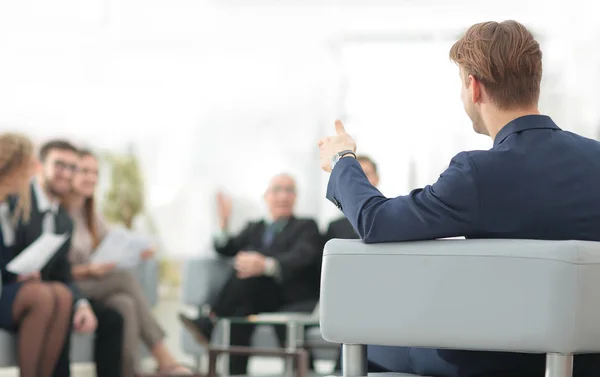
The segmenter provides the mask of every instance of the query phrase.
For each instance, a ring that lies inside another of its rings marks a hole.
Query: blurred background
[[[594,48],[600,36],[595,1],[528,1],[478,2],[474,1],[294,0],[90,0],[24,1],[0,1],[0,128],[20,129],[41,140],[57,136],[72,138],[93,148],[136,155],[143,173],[145,204],[144,213],[152,219],[165,248],[160,252],[175,258],[207,252],[214,224],[214,192],[221,188],[234,197],[234,224],[242,224],[262,208],[262,194],[269,176],[282,171],[290,172],[299,180],[298,213],[316,217],[323,226],[339,212],[323,198],[327,178],[318,168],[316,140],[333,132],[333,120],[340,116],[357,140],[360,152],[371,155],[380,164],[382,192],[391,197],[434,180],[459,150],[490,147],[489,139],[474,134],[460,103],[458,70],[448,59],[448,49],[468,25],[483,20],[517,19],[534,29],[545,53],[545,71],[541,108],[563,127],[597,138],[600,127],[600,49]],[[107,175],[101,176],[103,188],[108,187]]]
[[[490,148],[490,139],[474,134],[460,102],[460,84],[457,67],[447,59],[449,48],[467,27],[478,21],[516,19],[534,30],[544,53],[544,75],[540,108],[562,127],[592,138],[600,138],[600,5],[592,0],[507,0],[500,2],[465,0],[104,0],[8,0],[0,2],[0,130],[22,130],[40,142],[52,137],[67,137],[104,155],[99,198],[108,198],[116,174],[140,174],[136,189],[144,200],[133,221],[133,226],[154,234],[160,243],[159,258],[173,262],[211,254],[211,236],[216,229],[215,193],[220,189],[233,196],[233,231],[264,213],[262,196],[269,178],[279,172],[289,172],[299,180],[297,214],[314,217],[322,228],[341,213],[324,198],[328,176],[319,170],[316,140],[334,132],[333,121],[340,117],[357,142],[360,153],[369,154],[379,165],[382,193],[393,197],[434,181],[460,150]],[[177,280],[177,267],[170,278]],[[111,203],[99,204],[108,209]]]

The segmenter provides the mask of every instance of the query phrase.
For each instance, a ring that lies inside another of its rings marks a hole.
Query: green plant
[[[128,229],[132,228],[134,218],[144,210],[144,187],[138,159],[133,153],[123,154],[115,154],[109,153],[104,156],[105,161],[110,165],[110,187],[106,192],[104,198],[103,214],[109,222],[124,224]]]

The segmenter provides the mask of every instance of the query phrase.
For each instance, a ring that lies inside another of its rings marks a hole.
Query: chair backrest
[[[320,305],[318,301],[312,313],[312,315],[315,317],[319,317],[320,313]]]
[[[527,352],[600,352],[600,243],[579,241],[495,240],[445,240],[367,245],[359,241],[333,240],[325,246],[321,290],[321,329],[326,340],[341,343],[371,344]]]
[[[187,305],[201,306],[207,304],[212,304],[215,298],[220,292],[228,279],[234,272],[231,258],[212,257],[214,258],[192,259],[185,262],[182,286],[182,302]]]

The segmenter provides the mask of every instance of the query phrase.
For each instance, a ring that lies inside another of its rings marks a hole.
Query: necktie
[[[263,234],[262,240],[263,246],[264,248],[268,248],[271,246],[278,231],[279,226],[278,226],[277,222],[273,222],[265,227],[265,230]]]
[[[43,232],[50,233],[55,233],[55,219],[54,212],[50,209],[43,212],[43,219],[42,226]]]
[[[0,230],[2,233],[4,246],[8,247],[13,245],[15,241],[15,234],[13,226],[9,208],[8,203],[4,202],[0,204]]]

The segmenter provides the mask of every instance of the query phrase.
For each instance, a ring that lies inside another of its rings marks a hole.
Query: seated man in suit
[[[233,236],[228,233],[228,223],[231,212],[231,202],[220,194],[218,198],[220,217],[220,233],[216,235],[214,242],[216,251],[223,256],[235,257],[234,271],[212,306],[211,316],[201,316],[195,320],[180,315],[183,324],[195,337],[198,342],[205,343],[209,341],[217,317],[243,316],[264,312],[287,311],[312,311],[319,297],[320,267],[322,252],[322,241],[317,225],[313,220],[295,218],[293,214],[296,197],[296,183],[292,177],[282,174],[272,178],[264,196],[269,212],[269,218],[256,222],[250,222],[240,234]],[[253,331],[252,326],[232,326],[231,337],[231,345],[248,345]],[[231,357],[231,374],[246,374],[247,358],[242,356]]]
[[[463,152],[456,155],[435,183],[413,191],[407,196],[387,198],[369,183],[353,155],[356,145],[340,122],[336,122],[337,136],[320,140],[321,166],[331,173],[326,196],[341,209],[366,243],[374,243],[437,239],[447,237],[600,241],[600,143],[560,129],[551,118],[540,114],[538,104],[542,74],[542,53],[538,43],[524,26],[514,21],[476,23],[451,49],[450,57],[459,67],[462,102],[476,132],[490,136],[493,141],[492,149]],[[546,355],[396,347],[368,346],[368,356],[372,369],[437,377],[516,376],[544,377]],[[575,355],[574,377],[600,376],[600,354]],[[398,287],[398,301],[410,287]]]
[[[45,231],[59,234],[71,234],[73,227],[72,222],[67,212],[60,204],[61,196],[70,191],[72,175],[76,168],[78,159],[76,147],[65,141],[55,140],[44,144],[40,150],[41,167],[38,175],[31,185],[31,214],[28,222],[19,224],[17,231],[17,249],[22,250],[31,244]],[[101,377],[112,377],[121,375],[121,364],[123,329],[123,320],[119,313],[84,298],[73,282],[71,276],[71,266],[67,258],[70,245],[70,238],[46,265],[41,272],[42,279],[48,281],[59,281],[69,286],[72,290],[74,303],[73,328],[76,332],[87,333],[96,332],[95,343],[95,356],[97,375]],[[70,362],[69,358],[70,344],[70,335],[66,342],[54,374],[57,377],[68,377],[70,373]]]
[[[336,239],[356,239],[360,238],[346,217],[342,217],[333,221],[329,224],[327,232],[325,236],[325,242],[335,238]],[[379,182],[379,176],[376,163],[369,157],[365,155],[357,155],[356,159],[359,163],[370,184],[377,188]]]

